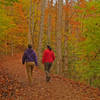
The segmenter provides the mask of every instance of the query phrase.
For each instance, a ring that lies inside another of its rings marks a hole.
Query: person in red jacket
[[[46,75],[46,81],[48,82],[50,79],[51,78],[49,72],[50,74],[50,71],[52,64],[55,59],[55,55],[53,51],[49,45],[47,45],[47,49],[45,51],[44,49],[42,60],[43,65],[44,64]]]

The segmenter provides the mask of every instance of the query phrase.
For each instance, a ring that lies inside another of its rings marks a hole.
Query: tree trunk
[[[35,24],[35,20],[34,22],[35,16],[35,3],[33,3],[33,10],[32,23],[32,45],[34,49],[34,34],[35,28],[34,30]]]
[[[51,42],[51,5],[52,5],[50,1],[49,0],[49,5],[48,3],[49,6],[48,8],[49,10],[48,14],[49,12],[48,17],[48,44],[51,44],[50,40]]]
[[[6,40],[5,44],[6,46],[6,57],[8,53],[7,42],[7,32],[6,34],[6,38],[5,36]]]
[[[28,39],[28,43],[31,44],[32,44],[31,36],[32,32],[31,27],[31,21],[32,9],[32,0],[30,0],[30,4],[29,15],[29,28]]]
[[[68,36],[67,36],[69,32],[69,18],[68,20],[69,16],[67,11],[65,17],[65,41],[64,42],[65,46],[64,55],[65,53],[64,60],[64,67],[66,72],[68,69],[68,42],[67,44],[68,40]],[[68,4],[68,0],[66,0],[66,7]]]
[[[42,53],[42,40],[44,29],[44,17],[45,5],[46,0],[42,0],[41,11],[41,16],[40,29],[40,34],[39,39],[38,52],[38,60],[40,66],[40,64],[42,55],[41,51]]]
[[[13,56],[14,54],[14,45],[12,40],[11,50],[12,49],[11,55]]]
[[[15,55],[14,54],[14,36],[12,34],[11,38],[12,36],[11,40],[12,38],[11,43],[11,56]]]
[[[61,74],[62,70],[62,60],[61,47],[61,40],[62,26],[62,10],[63,0],[58,0],[58,8],[57,21],[57,73]]]

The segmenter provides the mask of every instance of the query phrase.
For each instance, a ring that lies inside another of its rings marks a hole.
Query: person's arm
[[[54,51],[52,56],[53,58],[53,62],[55,60],[55,56]]]
[[[44,50],[42,58],[42,62],[44,65],[45,58],[45,54],[46,52]]]
[[[22,64],[25,64],[26,57],[26,53],[24,52],[22,59]]]
[[[35,53],[34,52],[34,57],[35,65],[38,66],[37,57]]]

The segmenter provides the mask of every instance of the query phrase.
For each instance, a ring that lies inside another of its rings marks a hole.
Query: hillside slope
[[[99,89],[95,89],[85,85],[81,83],[75,82],[57,75],[52,75],[51,81],[48,84],[45,80],[45,73],[38,69],[34,68],[33,77],[33,85],[31,86],[28,85],[28,83],[25,69],[25,65],[22,65],[21,62],[21,55],[19,54],[15,55],[13,56],[15,57],[5,56],[7,57],[2,57],[2,59],[0,59],[0,98],[1,98],[0,100],[100,100],[100,93]]]

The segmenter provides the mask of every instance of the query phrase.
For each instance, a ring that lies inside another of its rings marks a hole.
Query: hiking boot
[[[49,75],[47,78],[46,76],[46,81],[49,82],[51,78]]]

